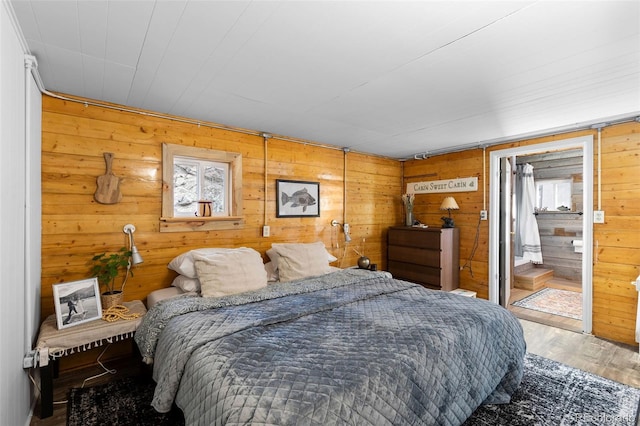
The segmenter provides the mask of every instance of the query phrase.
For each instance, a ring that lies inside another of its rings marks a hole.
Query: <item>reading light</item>
[[[331,225],[334,226],[338,226],[342,227],[343,230],[345,235],[345,242],[349,243],[350,242],[351,242],[350,232],[349,231],[350,227],[348,223],[342,224],[340,223],[336,220],[332,220]]]
[[[123,232],[129,235],[129,249],[131,253],[130,263],[134,265],[138,264],[143,263],[143,259],[138,250],[135,244],[133,234],[136,230],[135,226],[131,224],[124,225]]]
[[[121,291],[124,292],[124,288],[126,284],[128,277],[130,273],[131,266],[143,263],[143,259],[135,245],[133,234],[136,230],[135,226],[131,224],[128,224],[123,227],[123,232],[128,235],[129,239],[129,250],[131,253],[127,266],[127,268],[124,279],[122,284]]]
[[[454,197],[446,197],[443,201],[440,207],[440,210],[447,210],[450,217],[441,217],[444,223],[443,228],[454,228],[454,222],[451,216],[451,210],[458,210],[459,207]]]

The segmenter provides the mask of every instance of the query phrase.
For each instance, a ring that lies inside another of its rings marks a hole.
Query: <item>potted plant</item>
[[[97,278],[100,285],[103,290],[101,294],[102,304],[103,308],[108,308],[122,303],[123,299],[123,295],[124,285],[129,274],[133,277],[133,273],[130,268],[130,257],[132,253],[123,246],[117,252],[109,254],[105,253],[97,254],[91,259],[94,264],[91,270],[92,276]],[[125,275],[122,285],[117,289],[115,281],[120,274],[121,269],[125,269]]]

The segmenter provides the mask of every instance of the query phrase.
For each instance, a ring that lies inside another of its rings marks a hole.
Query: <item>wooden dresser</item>
[[[450,291],[459,287],[459,228],[390,227],[388,231],[388,270],[394,278],[414,282],[429,288]]]

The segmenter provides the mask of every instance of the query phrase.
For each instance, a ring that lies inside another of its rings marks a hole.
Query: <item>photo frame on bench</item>
[[[98,319],[102,319],[102,310],[100,298],[99,287],[97,277],[88,279],[71,282],[56,284],[53,285],[53,295],[58,329],[62,329],[74,326]]]

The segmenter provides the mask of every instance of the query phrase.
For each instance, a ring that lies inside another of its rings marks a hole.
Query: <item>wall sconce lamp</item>
[[[135,226],[131,224],[126,224],[123,229],[123,232],[128,235],[129,239],[129,249],[131,253],[130,263],[134,265],[138,264],[143,263],[143,259],[138,250],[135,244],[133,234],[136,230]]]
[[[136,230],[135,226],[131,224],[128,224],[123,227],[123,232],[128,235],[129,239],[129,243],[128,248],[131,253],[127,266],[127,268],[124,279],[122,284],[121,291],[123,291],[130,273],[131,266],[143,263],[143,259],[135,245],[133,234]]]
[[[336,226],[341,226],[345,235],[345,242],[347,243],[351,242],[350,231],[350,225],[347,223],[342,224],[340,223],[336,220],[332,220],[331,225],[335,227]]]
[[[451,210],[458,210],[459,207],[454,197],[446,197],[443,201],[440,207],[440,210],[447,210],[449,215],[448,217],[441,217],[444,223],[443,228],[454,228],[454,222],[451,216]]]

